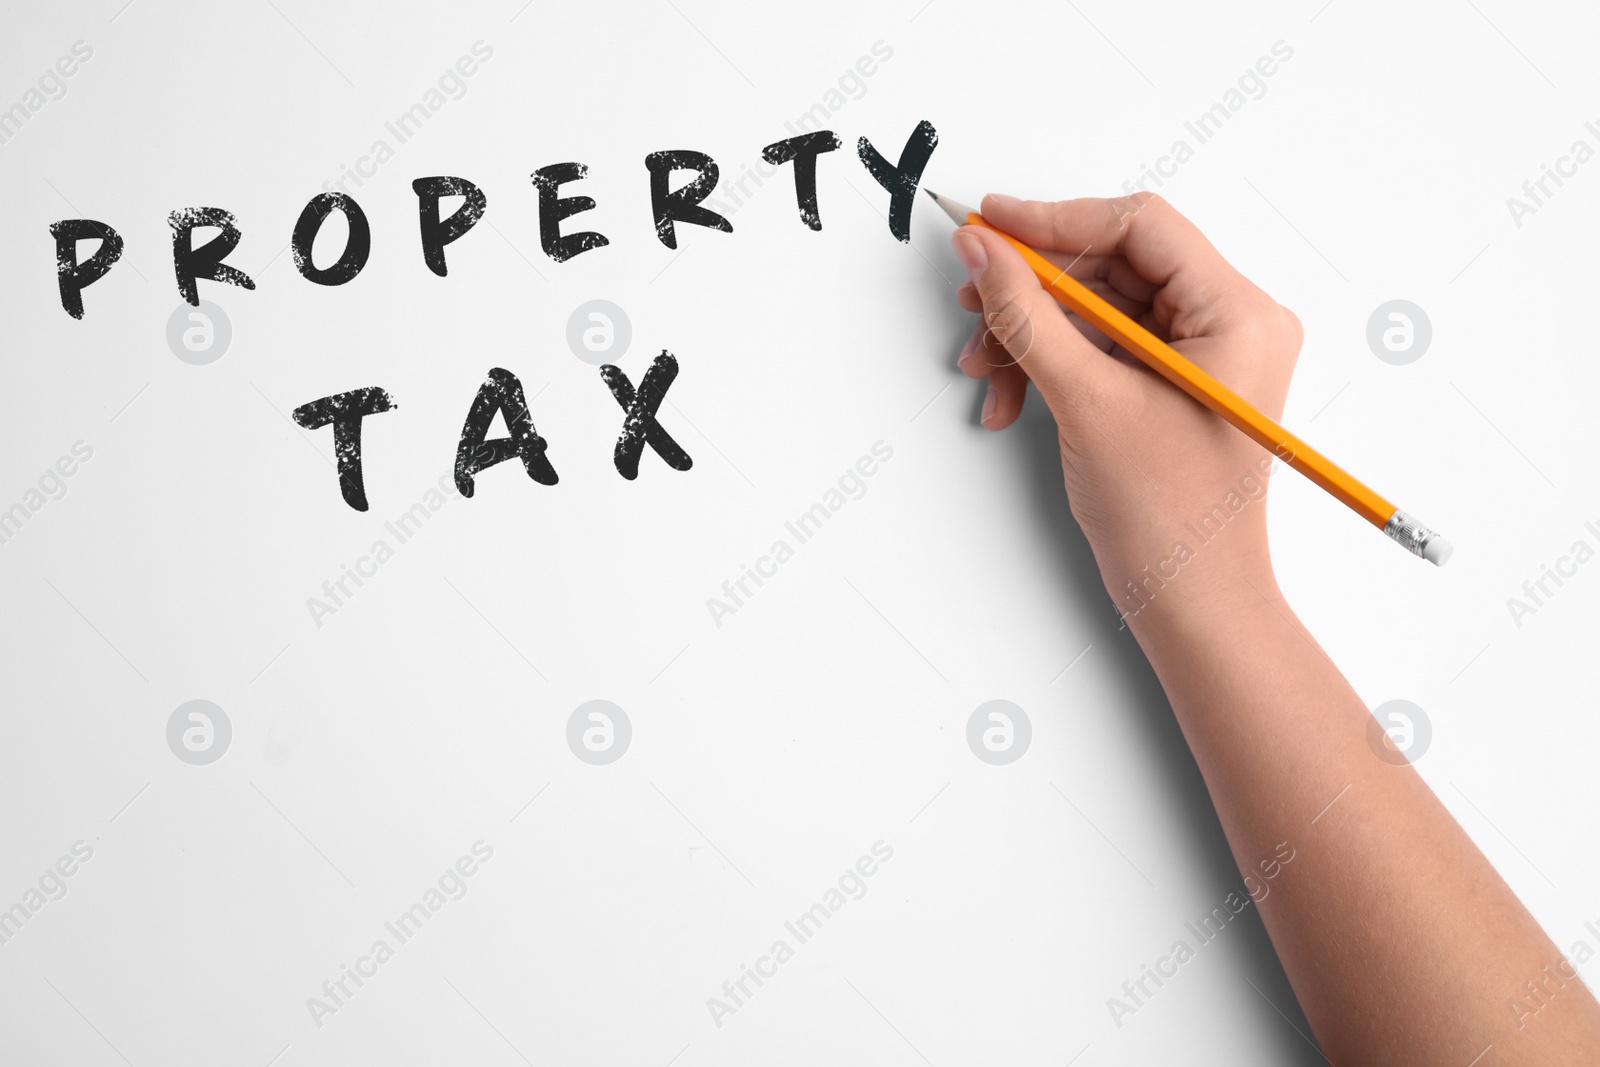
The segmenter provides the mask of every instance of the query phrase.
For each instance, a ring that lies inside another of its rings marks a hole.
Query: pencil
[[[1169,381],[1336,498],[1413,554],[1442,567],[1452,555],[1453,546],[1444,538],[1417,521],[1257,408],[1031,247],[1001,231],[969,206],[924,190],[956,224],[980,226],[993,231],[1018,250],[1045,288],[1059,303],[1086,320]]]

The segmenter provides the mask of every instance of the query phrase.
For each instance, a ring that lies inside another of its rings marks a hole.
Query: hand
[[[1266,540],[1264,496],[1271,455],[1053,299],[1013,247],[983,227],[964,226],[953,236],[953,246],[971,278],[957,290],[962,307],[983,314],[958,363],[968,376],[988,379],[982,424],[998,431],[1018,418],[1029,381],[1037,388],[1057,423],[1068,500],[1095,553],[1106,587],[1125,616],[1137,615],[1146,604],[1231,601],[1275,592]],[[1190,221],[1155,194],[1039,203],[991,194],[980,208],[988,222],[1037,250],[1273,418],[1279,419],[1303,335],[1298,319],[1235,270]]]

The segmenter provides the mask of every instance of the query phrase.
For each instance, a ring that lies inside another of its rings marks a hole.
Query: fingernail
[[[987,199],[999,204],[1007,206],[1012,206],[1020,204],[1022,202],[1019,198],[1005,194],[995,193],[990,193]]]
[[[980,417],[980,422],[987,426],[997,406],[997,390],[992,380],[988,386]]]
[[[988,265],[988,257],[982,242],[973,234],[958,230],[952,239],[953,248],[970,277],[976,278]]]
[[[961,370],[966,371],[970,363],[976,356],[982,334],[976,330],[968,339],[958,357],[957,365]]]

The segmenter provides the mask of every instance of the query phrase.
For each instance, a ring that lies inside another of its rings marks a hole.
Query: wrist
[[[1192,548],[1181,543],[1157,558],[1134,565],[1120,558],[1100,568],[1107,589],[1122,620],[1149,652],[1153,643],[1171,640],[1191,640],[1207,634],[1226,634],[1230,628],[1273,607],[1286,611],[1266,547],[1264,530],[1259,539],[1240,537],[1225,545],[1218,543]]]

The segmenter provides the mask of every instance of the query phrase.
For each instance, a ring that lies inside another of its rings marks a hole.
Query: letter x
[[[656,414],[670,385],[679,372],[676,358],[664,350],[652,363],[636,392],[631,382],[618,367],[608,364],[599,368],[602,378],[619,405],[625,410],[623,427],[615,446],[614,460],[617,471],[628,480],[636,479],[643,448],[647,442],[673,470],[684,471],[690,469],[693,461],[659,423]]]

